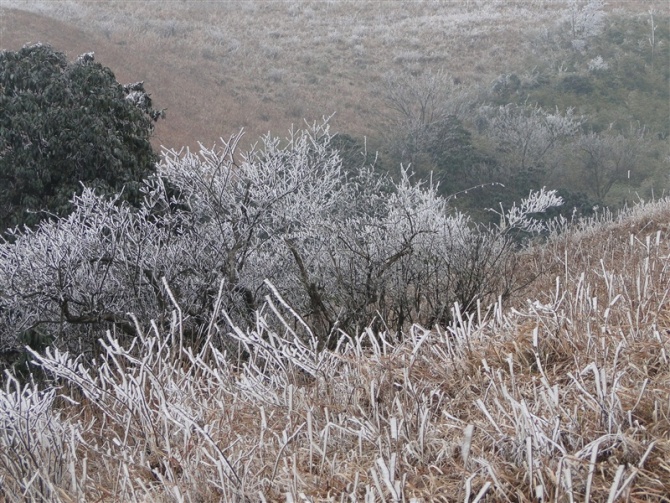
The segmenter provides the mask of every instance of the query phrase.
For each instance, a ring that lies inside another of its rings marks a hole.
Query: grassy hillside
[[[335,114],[330,123],[333,129],[382,154],[377,166],[395,173],[402,162],[427,179],[432,172],[447,194],[495,181],[507,186],[478,192],[479,197],[454,201],[485,219],[485,207],[507,204],[542,186],[563,190],[569,213],[574,205],[587,214],[593,206],[618,205],[667,192],[670,151],[667,118],[670,114],[669,15],[668,3],[639,1],[603,2],[390,1],[164,2],[31,2],[12,0],[0,19],[3,47],[16,49],[27,42],[48,41],[72,56],[92,49],[100,62],[116,70],[120,81],[144,80],[158,107],[167,107],[167,118],[158,126],[154,144],[173,147],[209,145],[244,128],[249,144],[268,130],[282,136],[289,126]],[[535,166],[518,168],[518,154],[491,140],[481,109],[510,104],[541,107],[564,115],[569,108],[581,122],[581,133],[600,135],[585,148],[602,152],[594,162],[575,136],[561,139],[557,149]],[[436,132],[436,142],[425,152],[407,153],[406,132],[415,126],[417,110],[428,104],[428,111],[458,116],[460,131],[452,139],[450,127]],[[399,119],[392,82],[405,88],[403,109],[414,114],[409,124]],[[621,147],[621,155],[605,155],[601,143],[609,141],[620,144],[617,133],[633,147]],[[422,81],[440,74],[439,93],[422,97]]]
[[[210,344],[197,353],[181,348],[180,318],[176,317],[172,333],[140,335],[126,350],[108,333],[103,354],[93,369],[57,352],[33,357],[53,380],[22,387],[10,379],[0,395],[0,416],[9,420],[0,431],[0,500],[9,502],[26,500],[71,501],[666,501],[670,490],[670,306],[668,297],[670,200],[639,206],[624,216],[583,223],[523,255],[533,285],[516,301],[484,310],[441,329],[410,328],[400,343],[387,335],[368,332],[333,351],[317,352],[309,328],[283,314],[281,298],[273,297],[250,331],[213,324],[209,333],[229,332],[249,354],[245,362],[232,362]],[[283,316],[286,330],[275,334],[266,323]]]
[[[620,501],[670,502],[670,200],[665,198],[616,214],[606,211],[562,227],[536,244],[521,248],[513,262],[524,286],[498,303],[443,317],[447,326],[407,326],[402,334],[373,331],[343,334],[336,349],[318,350],[317,328],[301,319],[276,291],[267,297],[250,326],[237,326],[221,313],[223,290],[203,293],[218,318],[204,318],[201,345],[190,348],[188,330],[194,314],[183,314],[167,284],[156,284],[169,315],[158,324],[132,318],[139,334],[124,346],[113,329],[101,336],[100,352],[94,362],[52,349],[32,354],[38,383],[6,375],[0,394],[0,503],[26,501],[248,502],[263,501],[525,502]],[[582,46],[564,32],[571,23],[568,1],[393,0],[173,1],[4,0],[0,8],[0,49],[16,49],[29,42],[48,42],[71,57],[90,50],[124,82],[144,80],[157,108],[167,107],[167,119],[159,122],[154,144],[170,147],[209,145],[244,128],[250,143],[269,130],[282,135],[290,125],[336,113],[329,123],[351,158],[365,136],[371,150],[382,149],[381,168],[392,169],[404,158],[388,144],[395,124],[387,95],[390,83],[437,81],[449,93],[446,149],[413,157],[417,171],[459,168],[441,173],[457,190],[481,182],[507,182],[509,193],[495,185],[475,192],[474,210],[527,192],[528,187],[556,182],[589,212],[596,203],[582,146],[560,138],[545,165],[514,173],[518,157],[508,138],[486,136],[500,106],[511,103],[528,114],[543,106],[538,125],[557,124],[571,107],[588,117],[571,134],[605,133],[626,139],[636,124],[648,134],[631,178],[615,179],[605,201],[616,203],[668,188],[668,26],[670,7],[665,1],[611,1],[603,8],[613,22]],[[659,20],[653,57],[647,40],[651,7]],[[235,342],[239,359],[222,352],[223,340]],[[383,327],[385,320],[375,319],[370,326]]]
[[[499,76],[485,98],[498,105],[531,103],[552,111],[573,110],[575,115],[582,117],[581,130],[602,139],[617,137],[616,143],[629,142],[628,153],[636,151],[637,161],[630,162],[627,173],[623,173],[610,185],[596,181],[593,165],[599,155],[585,137],[566,142],[572,154],[563,155],[559,166],[546,170],[539,183],[553,187],[560,187],[573,193],[582,192],[592,198],[594,204],[615,205],[634,200],[640,195],[647,198],[654,189],[657,195],[669,189],[668,176],[670,164],[670,19],[651,9],[646,13],[635,16],[628,12],[616,11],[604,18],[601,31],[588,37],[576,38],[569,30],[569,24],[563,25],[564,31],[547,32],[536,39],[537,44],[519,67],[519,72]],[[623,158],[611,156],[609,167],[597,174],[606,177],[606,172]],[[605,149],[613,152],[613,144]],[[589,159],[587,151],[595,156]]]
[[[359,136],[378,136],[379,83],[387,73],[418,72],[441,67],[467,88],[487,87],[498,75],[512,71],[532,49],[532,36],[552,27],[566,16],[563,2],[484,2],[380,1],[358,2],[285,1],[185,2],[69,1],[59,2],[11,0],[3,2],[3,13],[0,17],[0,47],[16,49],[28,42],[47,41],[74,57],[85,51],[95,51],[99,61],[115,70],[120,81],[144,79],[157,104],[168,109],[168,118],[159,129],[157,141],[169,147],[196,146],[199,140],[208,145],[245,127],[253,138],[270,130],[283,134],[291,122],[301,123],[303,118],[314,120],[336,112],[333,128]],[[608,2],[607,10],[623,9],[628,14],[647,11],[650,2],[640,1]],[[668,9],[662,1],[653,6],[661,12]]]

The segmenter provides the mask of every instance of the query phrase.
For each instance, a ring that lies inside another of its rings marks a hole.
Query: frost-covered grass
[[[355,338],[344,337],[336,350],[317,352],[317,339],[276,293],[268,296],[254,327],[248,331],[213,321],[202,349],[195,352],[182,343],[180,311],[176,310],[168,333],[139,333],[130,347],[121,347],[110,333],[102,338],[103,353],[92,366],[55,351],[32,356],[48,377],[37,384],[22,385],[10,378],[0,396],[0,498],[9,501],[476,501],[663,501],[670,492],[670,315],[668,286],[670,282],[670,200],[635,207],[628,215],[588,223],[554,237],[522,256],[530,273],[544,272],[524,293],[522,301],[479,309],[444,328],[409,328],[402,341],[368,331]],[[213,344],[221,332],[230,333],[248,358],[233,362]]]

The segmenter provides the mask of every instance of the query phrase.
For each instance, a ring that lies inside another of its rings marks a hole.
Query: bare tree
[[[497,156],[501,159],[501,163],[509,172],[522,171],[532,168],[541,168],[551,171],[561,162],[561,150],[562,142],[577,135],[584,119],[575,115],[573,109],[567,109],[563,114],[557,109],[553,114],[536,105],[517,105],[511,103],[505,106],[495,107],[485,106],[480,109],[480,115],[485,125],[484,131],[488,138],[493,141]]]
[[[644,130],[633,131],[628,137],[619,133],[615,134],[611,131],[601,133],[592,132],[581,136],[577,143],[583,162],[584,175],[592,194],[601,201],[605,198],[615,184],[634,175],[644,147]]]
[[[378,90],[386,107],[381,111],[387,131],[387,142],[394,153],[402,162],[416,164],[421,161],[421,157],[440,140],[450,119],[461,115],[464,104],[463,99],[446,72],[441,70],[433,72],[428,71],[417,76],[409,75],[387,74],[382,85]]]
[[[135,210],[115,199],[104,198],[87,189],[73,200],[75,210],[69,217],[47,222],[34,231],[16,232],[11,242],[0,242],[0,351],[16,349],[30,334],[79,353],[93,350],[101,331],[106,328],[130,335],[149,328],[149,322],[164,330],[177,322],[193,344],[212,337],[210,320],[224,313],[227,320],[244,327],[254,324],[265,303],[268,281],[300,318],[309,323],[323,348],[335,344],[339,328],[356,334],[375,320],[399,332],[410,323],[438,323],[446,321],[455,301],[465,308],[473,302],[506,293],[514,279],[512,230],[533,231],[526,216],[561,202],[553,193],[541,193],[535,204],[511,211],[506,225],[486,228],[474,225],[465,215],[452,211],[432,186],[413,183],[405,170],[399,182],[378,176],[370,166],[344,174],[338,153],[329,146],[332,138],[326,123],[290,133],[284,142],[268,135],[250,152],[238,152],[239,134],[214,149],[201,148],[199,153],[167,151],[153,178],[144,182],[142,207]]]

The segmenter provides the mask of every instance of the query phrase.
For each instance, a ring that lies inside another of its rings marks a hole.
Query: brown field
[[[0,17],[0,49],[17,49],[26,43],[47,42],[73,58],[84,52],[95,51],[97,60],[113,69],[120,83],[144,80],[158,107],[167,109],[167,118],[158,126],[154,144],[178,148],[184,145],[211,144],[244,128],[250,142],[269,130],[282,135],[292,125],[336,114],[331,123],[335,131],[376,138],[382,128],[378,84],[389,73],[409,72],[417,74],[428,69],[442,69],[469,92],[488,85],[499,73],[519,68],[532,48],[533,37],[565,17],[566,2],[536,1],[378,1],[354,2],[342,0],[228,1],[142,1],[4,1]],[[634,1],[609,2],[607,9],[624,9],[630,13],[643,12],[652,4],[657,9],[669,9],[664,2]]]

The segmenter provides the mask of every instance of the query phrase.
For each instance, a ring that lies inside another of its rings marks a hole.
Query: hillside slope
[[[666,501],[670,490],[670,251],[670,200],[639,206],[622,217],[579,225],[521,256],[535,280],[525,299],[474,314],[449,326],[430,330],[414,326],[400,343],[385,335],[368,332],[333,351],[315,352],[310,331],[283,308],[281,298],[272,298],[255,328],[246,333],[234,327],[212,325],[212,334],[229,331],[248,353],[248,361],[232,363],[209,344],[196,355],[186,348],[181,354],[178,316],[172,334],[144,334],[126,351],[108,333],[105,353],[92,370],[61,354],[34,355],[39,365],[54,377],[53,386],[11,383],[0,394],[0,410],[14,425],[0,430],[0,499],[18,501],[13,495],[26,494],[54,501],[347,501]],[[284,333],[270,332],[266,320],[280,316],[286,321]]]
[[[471,90],[490,85],[500,74],[513,71],[532,50],[533,35],[553,26],[568,15],[563,4],[551,2],[417,2],[279,1],[193,2],[125,1],[93,2],[85,0],[60,2],[5,0],[0,19],[0,48],[16,49],[29,42],[48,42],[73,57],[85,51],[96,51],[99,61],[115,70],[120,81],[144,80],[158,107],[168,108],[168,119],[159,127],[156,143],[172,147],[208,145],[245,127],[251,140],[270,130],[282,136],[291,124],[337,114],[331,123],[336,130],[360,136],[378,136],[383,127],[379,86],[387,76],[443,69],[461,86]],[[607,9],[636,13],[650,8],[647,1],[608,2]],[[661,2],[655,9],[666,10]]]
[[[213,125],[221,123],[221,107],[225,107],[228,113],[243,115],[242,107],[232,99],[225,99],[214,81],[193,71],[185,59],[183,65],[175,66],[174,60],[181,57],[168,54],[157,55],[155,47],[147,47],[140,43],[129,43],[119,38],[109,39],[98,33],[81,29],[74,23],[63,22],[40,14],[14,9],[3,9],[0,18],[0,49],[16,50],[28,43],[48,43],[58,50],[65,52],[72,61],[81,53],[93,51],[97,61],[113,70],[118,81],[122,83],[144,81],[146,88],[151,94],[157,107],[167,109],[167,119],[158,122],[153,142],[156,147],[163,145],[179,148],[184,145],[197,145],[198,140],[211,145],[222,135],[234,132],[244,124],[231,125],[218,131]],[[210,105],[220,101],[225,102],[215,107]]]

